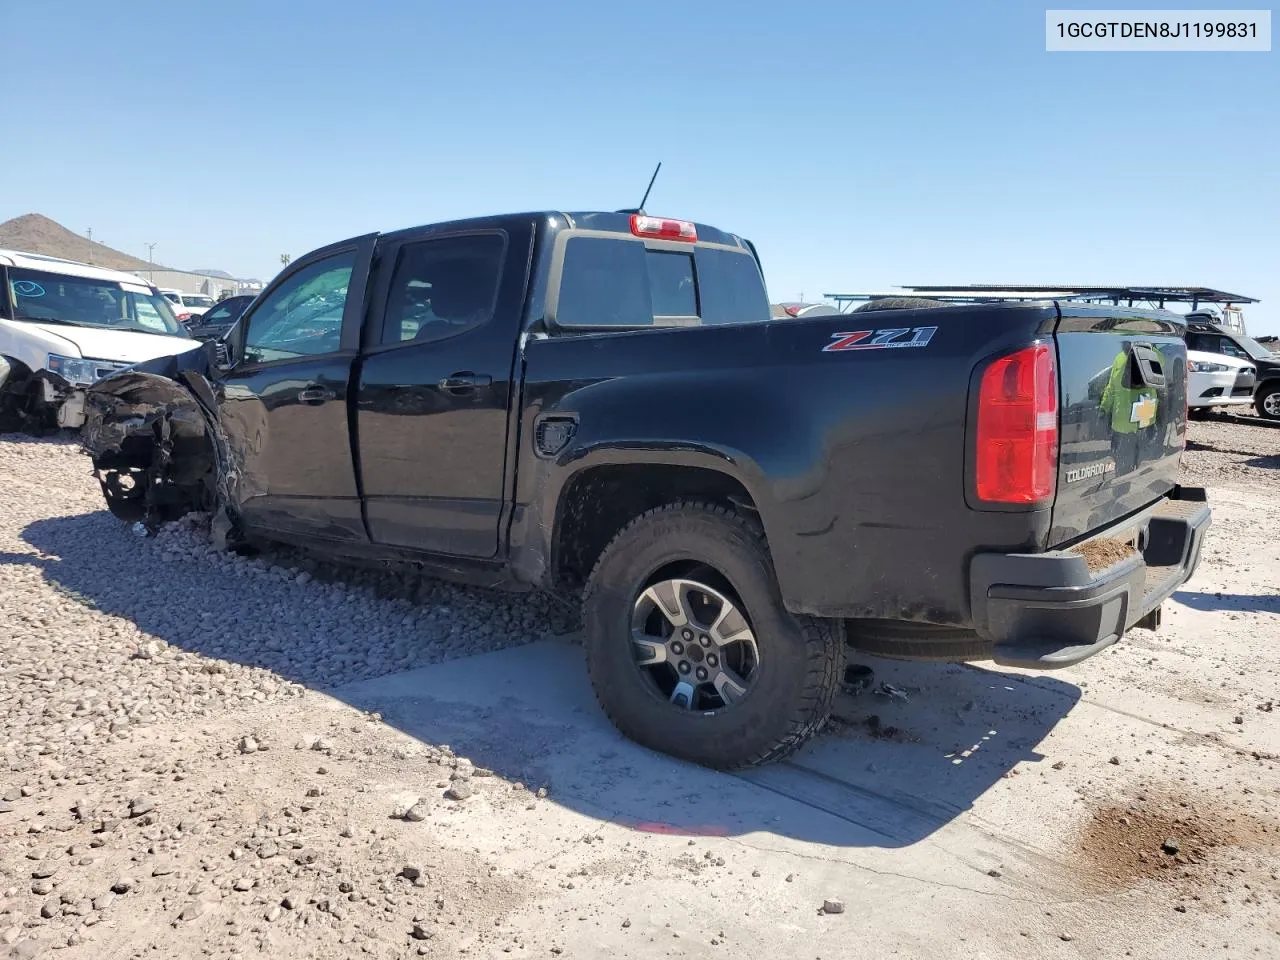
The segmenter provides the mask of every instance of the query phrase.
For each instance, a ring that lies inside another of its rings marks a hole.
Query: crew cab
[[[718,768],[757,764],[787,754],[825,723],[849,648],[938,660],[985,660],[1042,670],[1071,665],[1106,648],[1136,623],[1155,625],[1161,602],[1194,571],[1210,515],[1203,489],[1178,486],[1187,401],[1184,327],[1176,314],[1051,302],[959,305],[904,299],[843,315],[773,320],[755,247],[741,237],[703,224],[628,212],[501,215],[356,237],[297,259],[261,293],[222,342],[107,377],[92,388],[83,439],[112,512],[151,526],[189,510],[208,510],[220,542],[286,541],[329,556],[372,557],[483,585],[546,589],[581,598],[588,669],[602,707],[624,733],[651,747]]]
[[[158,291],[134,275],[40,255],[0,249],[0,422],[12,427],[34,430],[81,427],[84,387],[106,375],[134,363],[190,350],[192,343]]]

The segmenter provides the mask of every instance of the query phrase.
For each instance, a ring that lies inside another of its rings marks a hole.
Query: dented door
[[[226,377],[219,419],[239,475],[233,491],[246,531],[339,541],[366,541],[347,414],[351,368],[357,354],[365,286],[374,243],[372,235],[319,250],[293,265],[256,301],[242,319],[236,335],[237,364]]]

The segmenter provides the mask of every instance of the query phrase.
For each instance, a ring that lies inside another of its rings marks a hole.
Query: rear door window
[[[505,255],[505,236],[494,233],[445,237],[406,244],[400,251],[391,280],[384,316],[381,341],[384,345],[441,340],[480,326],[489,321],[494,314]]]

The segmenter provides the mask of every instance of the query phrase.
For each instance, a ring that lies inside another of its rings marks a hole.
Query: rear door
[[[1185,436],[1186,356],[1182,319],[1170,313],[1062,304],[1056,339],[1061,398],[1059,477],[1050,539],[1052,546],[1075,539],[1145,507],[1166,494],[1177,482]]]
[[[378,249],[378,269],[358,386],[356,433],[368,531],[373,542],[468,558],[488,559],[496,556],[508,482],[508,428],[515,384],[514,360],[521,327],[534,222],[506,222],[491,228],[456,231],[440,227],[384,238]]]
[[[358,349],[366,282],[375,239],[372,235],[321,249],[294,263],[254,302],[242,319],[237,338],[237,364],[224,379],[220,420],[236,463],[240,511],[249,529],[336,541],[367,541],[360,508],[347,412],[349,378]]]

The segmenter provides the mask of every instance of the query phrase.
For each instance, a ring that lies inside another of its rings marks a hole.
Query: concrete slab
[[[1275,770],[1216,742],[1081,698],[1082,688],[1055,678],[971,667],[876,662],[877,676],[907,693],[908,701],[870,693],[841,703],[842,721],[790,761],[737,775],[718,774],[639,748],[617,734],[593,701],[579,647],[546,642],[345,687],[336,696],[427,742],[444,742],[503,775],[550,788],[550,801],[533,825],[504,823],[497,855],[522,869],[549,863],[588,873],[527,919],[541,930],[551,917],[564,932],[566,956],[718,956],[727,945],[768,950],[779,956],[1066,956],[1091,955],[1173,956],[1224,955],[1213,930],[1251,932],[1249,944],[1280,946],[1273,919],[1235,887],[1213,913],[1178,914],[1175,909],[1195,886],[1162,885],[1139,877],[1107,878],[1105,850],[1082,851],[1104,799],[1184,781],[1189,796],[1239,778],[1243,767],[1275,788]],[[622,858],[625,893],[599,876],[598,850],[564,842],[590,834]],[[453,825],[450,843],[491,845],[493,825],[474,818]],[[817,908],[834,896],[850,908],[840,917],[822,916]],[[1240,876],[1266,880],[1266,862],[1239,866]]]

